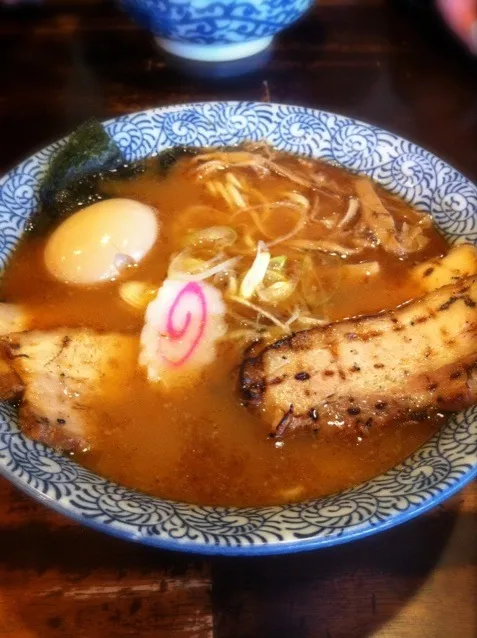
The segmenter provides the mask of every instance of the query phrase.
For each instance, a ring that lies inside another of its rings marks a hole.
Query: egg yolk
[[[128,263],[138,263],[147,254],[154,244],[158,236],[159,226],[156,214],[150,207],[134,200],[116,198],[99,202],[77,212],[67,219],[52,233],[45,247],[44,258],[45,264],[50,274],[59,280],[69,284],[86,285],[109,281],[117,278]]]

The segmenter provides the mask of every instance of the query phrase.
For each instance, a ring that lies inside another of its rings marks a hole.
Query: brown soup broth
[[[91,451],[80,458],[80,462],[98,473],[125,485],[158,496],[196,503],[246,506],[277,504],[330,494],[371,478],[400,462],[423,444],[443,423],[428,421],[406,425],[396,424],[382,431],[371,431],[367,437],[352,443],[338,436],[329,441],[317,435],[303,434],[278,443],[268,437],[267,426],[241,404],[236,387],[236,375],[243,353],[238,347],[224,342],[215,361],[203,371],[200,382],[184,389],[166,392],[148,383],[139,367],[131,384],[113,405],[97,407],[97,422]],[[126,306],[118,296],[118,282],[84,288],[67,286],[50,277],[42,261],[46,237],[31,237],[24,239],[17,249],[4,275],[2,290],[4,300],[25,305],[32,317],[32,327],[40,329],[83,326],[105,331],[118,330],[139,335],[144,318]],[[225,221],[231,213],[224,202],[213,201],[203,186],[190,178],[190,157],[178,161],[165,177],[159,176],[152,158],[145,172],[126,180],[104,180],[97,187],[112,196],[133,198],[158,208],[161,224],[160,237],[152,250],[131,276],[160,286],[165,277],[171,256],[183,249],[184,229],[219,223],[205,210],[188,219],[182,214],[194,206],[213,206]],[[409,278],[409,271],[416,263],[448,251],[446,242],[433,226],[424,231],[429,240],[425,248],[403,260],[378,249],[350,256],[345,261],[324,255],[315,257],[315,265],[332,279],[340,264],[371,260],[379,262],[379,273],[358,284],[345,276],[333,282],[333,293],[321,309],[328,319],[335,320],[394,307],[416,296],[416,288]],[[249,183],[271,201],[281,196],[286,183],[282,177],[274,175],[260,177],[252,172],[248,176]],[[315,168],[347,196],[353,193],[353,177],[342,169],[315,161]],[[406,219],[412,222],[414,213],[408,205],[376,186],[382,200],[399,223]],[[324,218],[343,212],[346,201],[338,202],[324,196],[320,202],[320,215]],[[285,214],[269,221],[269,233],[285,234],[290,226]],[[314,240],[318,236],[313,228],[305,227],[298,237]],[[281,164],[294,166],[297,160],[285,159]]]

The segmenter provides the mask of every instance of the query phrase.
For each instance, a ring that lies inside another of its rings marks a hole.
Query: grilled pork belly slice
[[[448,253],[444,256],[427,260],[415,266],[411,272],[411,279],[422,289],[423,293],[432,291],[444,286],[455,283],[464,277],[477,275],[477,248],[473,245],[464,243],[452,247]]]
[[[477,276],[462,279],[397,308],[374,316],[364,316],[301,332],[276,342],[243,362],[240,372],[240,389],[245,403],[263,418],[272,434],[282,436],[302,428],[331,433],[346,432],[359,437],[371,428],[384,427],[394,422],[426,419],[441,411],[455,411],[477,402]]]
[[[94,428],[101,426],[97,408],[106,405],[122,392],[136,366],[137,354],[137,339],[131,336],[112,333],[104,334],[86,329],[62,329],[53,331],[34,331],[12,334],[0,340],[5,354],[0,369],[0,398],[10,399],[16,396],[21,398],[19,413],[19,425],[26,435],[63,451],[76,452],[89,449],[94,438]]]

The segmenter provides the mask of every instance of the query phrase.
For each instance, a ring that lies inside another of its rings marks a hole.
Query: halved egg
[[[159,226],[156,214],[149,206],[130,199],[116,198],[98,202],[79,211],[64,221],[52,234],[47,242],[44,253],[45,264],[50,274],[62,282],[79,285],[93,284],[112,280],[118,277],[126,265],[140,262],[150,250],[156,241],[159,231]]]

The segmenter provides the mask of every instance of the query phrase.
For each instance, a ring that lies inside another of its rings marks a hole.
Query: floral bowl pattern
[[[459,413],[436,435],[403,463],[374,479],[338,494],[292,505],[259,508],[205,507],[154,498],[122,487],[96,475],[50,449],[23,436],[18,430],[15,408],[0,403],[0,472],[18,487],[50,507],[82,523],[111,534],[158,547],[212,554],[251,555],[302,551],[341,543],[376,533],[408,520],[429,509],[454,493],[477,475],[477,406]],[[108,122],[105,126],[131,161],[175,145],[213,145],[234,144],[246,139],[265,139],[277,148],[324,159],[370,176],[420,209],[431,211],[437,223],[451,242],[477,240],[477,188],[449,165],[416,145],[368,124],[333,114],[299,107],[257,103],[206,103],[156,109],[122,117]],[[27,159],[0,180],[0,261],[2,266],[21,235],[27,219],[36,206],[38,185],[51,155],[63,142],[58,142]]]
[[[273,36],[297,20],[312,4],[314,0],[120,0],[120,6],[139,24],[153,33],[159,45],[169,52],[182,57],[206,61],[225,61],[254,55],[268,46]]]

